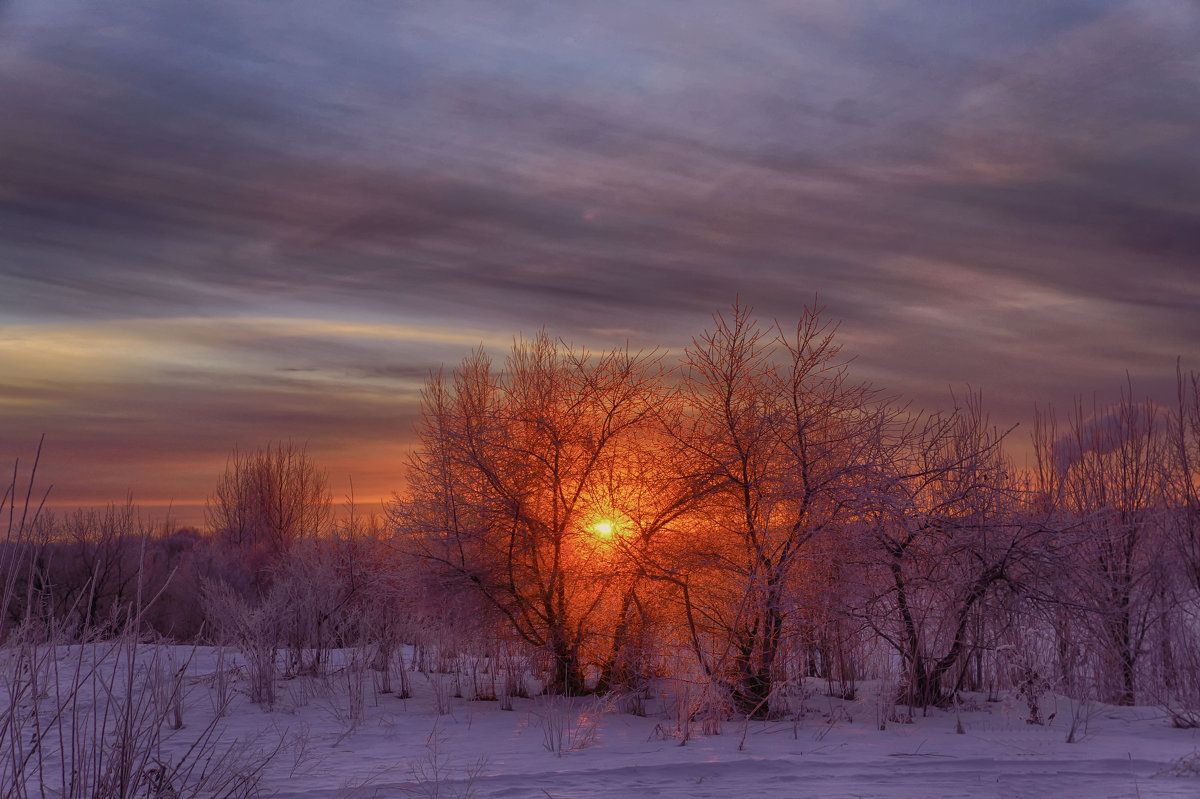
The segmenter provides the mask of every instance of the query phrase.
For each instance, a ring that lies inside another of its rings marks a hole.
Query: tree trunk
[[[608,657],[601,666],[601,672],[596,688],[597,692],[603,692],[618,688],[636,687],[631,684],[637,677],[631,663],[632,652],[634,619],[632,615],[635,604],[641,609],[635,593],[631,588],[623,595],[617,623],[614,632],[612,648]]]
[[[578,646],[567,638],[563,630],[554,630],[548,647],[552,658],[552,668],[549,681],[544,692],[548,694],[572,696],[588,693],[581,664],[579,658]]]
[[[751,633],[744,641],[739,659],[739,677],[733,691],[733,699],[738,712],[752,719],[767,719],[772,717],[771,696],[773,688],[774,664],[777,657],[784,621],[784,617],[779,604],[780,600],[777,581],[772,581],[760,622],[753,627]]]

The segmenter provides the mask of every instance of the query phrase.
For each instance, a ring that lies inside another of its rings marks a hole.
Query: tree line
[[[1049,690],[1124,704],[1160,703],[1182,724],[1200,723],[1200,374],[1178,374],[1178,397],[1172,408],[1137,400],[1128,381],[1113,405],[1077,403],[1061,417],[1048,407],[1036,412],[1030,468],[1017,468],[1005,448],[1013,433],[992,425],[978,393],[956,397],[945,411],[919,412],[898,397],[856,379],[820,307],[804,308],[797,325],[764,324],[736,304],[677,357],[660,352],[583,351],[542,333],[518,340],[500,363],[481,347],[426,383],[417,443],[406,464],[405,486],[379,513],[335,512],[326,477],[302,449],[285,443],[232,457],[208,504],[206,531],[143,530],[131,505],[59,518],[46,514],[6,546],[6,615],[53,620],[56,635],[121,624],[123,609],[136,597],[155,600],[139,618],[167,636],[235,642],[261,663],[260,700],[269,703],[275,675],[320,669],[331,648],[354,647],[402,693],[407,676],[401,644],[438,659],[481,646],[495,662],[522,652],[537,688],[551,692],[638,691],[659,675],[682,676],[704,685],[716,706],[755,718],[776,715],[805,681],[823,680],[832,692],[851,697],[860,679],[893,679],[899,699],[915,707],[946,703],[962,691],[1018,691],[1039,722],[1038,696]]]

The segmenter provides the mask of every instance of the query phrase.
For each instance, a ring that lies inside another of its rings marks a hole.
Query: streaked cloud
[[[579,344],[681,347],[735,296],[784,321],[819,293],[864,374],[931,406],[965,382],[982,389],[1002,420],[1028,419],[1033,401],[1067,402],[1077,392],[1113,390],[1128,369],[1148,393],[1167,392],[1176,355],[1196,369],[1200,315],[1200,8],[1188,0],[1021,0],[934,5],[916,0],[864,2],[493,2],[260,4],[239,2],[12,0],[0,11],[0,379],[0,447],[15,452],[38,430],[62,441],[70,492],[141,490],[154,497],[202,495],[229,449],[283,437],[305,440],[348,473],[367,461],[383,494],[409,435],[416,389],[429,369],[542,326]]]

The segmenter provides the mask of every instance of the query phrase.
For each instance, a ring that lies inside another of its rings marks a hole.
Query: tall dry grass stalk
[[[196,732],[183,731],[187,659],[177,659],[175,648],[162,642],[142,642],[144,602],[139,581],[136,601],[125,609],[121,625],[105,625],[85,616],[81,626],[46,614],[34,601],[36,554],[32,533],[43,508],[48,490],[35,505],[33,493],[41,443],[26,483],[19,482],[19,462],[0,502],[0,513],[8,517],[5,543],[0,559],[3,581],[0,610],[0,688],[7,701],[0,712],[0,782],[11,799],[52,796],[68,799],[156,799],[219,796],[234,798],[257,796],[261,776],[272,755],[253,752],[252,742],[223,741],[219,729],[220,712]],[[10,611],[22,578],[27,590],[23,614],[14,619]],[[100,629],[120,631],[102,638]]]

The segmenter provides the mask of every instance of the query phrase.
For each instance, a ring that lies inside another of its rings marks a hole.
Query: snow
[[[1088,728],[1077,743],[1066,744],[1070,701],[1063,699],[1050,726],[1027,725],[1011,700],[992,704],[968,696],[968,710],[960,712],[965,734],[956,734],[953,711],[917,712],[911,724],[878,722],[878,693],[891,687],[869,683],[856,703],[815,695],[805,701],[808,712],[787,721],[722,723],[720,735],[696,735],[682,745],[667,701],[651,701],[646,718],[620,712],[598,700],[543,697],[514,700],[514,710],[502,711],[497,703],[454,699],[451,714],[438,716],[430,678],[414,673],[414,698],[368,693],[363,722],[350,729],[335,675],[327,682],[329,692],[306,698],[312,687],[283,692],[280,708],[269,715],[240,698],[231,711],[225,732],[249,741],[284,734],[286,747],[267,770],[267,786],[283,797],[375,797],[410,793],[449,796],[470,792],[479,797],[702,797],[804,795],[833,797],[904,796],[1054,796],[1058,797],[1195,796],[1200,794],[1200,776],[1183,778],[1166,775],[1174,763],[1196,752],[1200,739],[1195,732],[1173,729],[1156,709],[1095,706],[1081,710]],[[559,738],[567,751],[553,753]]]
[[[619,698],[516,698],[511,712],[496,702],[453,698],[449,713],[438,715],[434,682],[452,677],[411,673],[414,696],[405,700],[373,690],[374,672],[365,671],[362,715],[351,712],[350,669],[334,668],[327,677],[279,680],[276,708],[265,712],[237,688],[218,732],[247,757],[274,750],[262,784],[264,796],[350,799],[398,797],[756,797],[1194,797],[1200,794],[1200,756],[1194,770],[1186,767],[1200,748],[1200,732],[1173,728],[1160,710],[1074,703],[1062,697],[1045,696],[1042,708],[1055,716],[1047,726],[1026,724],[1022,703],[1011,694],[994,703],[968,693],[958,715],[965,732],[957,734],[954,710],[916,710],[911,723],[887,719],[908,711],[879,701],[895,687],[878,681],[859,685],[859,699],[847,702],[824,695],[818,680],[805,687],[802,713],[772,722],[722,721],[718,734],[703,734],[698,721],[683,742],[669,681],[651,693],[644,717],[625,712]],[[185,679],[184,730],[166,732],[166,750],[177,759],[215,714],[216,651],[181,647],[174,655],[181,662],[190,656]],[[1065,743],[1072,718],[1078,718],[1077,743]],[[226,653],[226,663],[242,661],[240,655]]]

